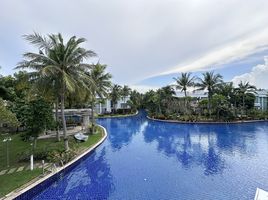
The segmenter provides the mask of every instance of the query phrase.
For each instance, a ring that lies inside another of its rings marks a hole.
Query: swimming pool
[[[153,121],[146,119],[145,113],[141,112],[137,117],[100,119],[97,122],[107,129],[108,137],[105,142],[64,176],[60,178],[39,194],[35,199],[93,199],[130,200],[134,199],[149,200],[165,199],[169,200],[176,199],[253,199],[257,187],[268,190],[268,122],[262,122],[226,125],[220,124],[207,125],[203,124],[178,124]]]

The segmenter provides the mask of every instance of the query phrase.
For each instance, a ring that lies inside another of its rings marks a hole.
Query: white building
[[[266,111],[268,110],[268,90],[257,90],[255,94],[254,93],[255,97],[254,107],[261,110]],[[208,93],[205,91],[195,91],[193,92],[187,92],[187,96],[192,97],[194,97],[200,100],[208,97]],[[176,97],[184,97],[184,93],[182,92],[176,92]]]
[[[196,98],[200,100],[203,99],[208,98],[208,93],[205,91],[201,91],[201,90],[199,91],[195,91],[189,92],[188,90],[187,95],[189,97]],[[185,97],[185,96],[184,92],[177,91],[176,93],[176,97]]]
[[[101,100],[98,96],[97,99],[98,101],[103,103],[97,103],[94,110],[98,114],[111,113],[113,108],[118,109],[130,109],[130,107],[131,106],[127,105],[127,101],[131,99],[130,98],[129,96],[124,99],[125,98],[120,98],[115,105],[115,108],[112,104],[112,103],[111,99],[105,98],[107,99]]]
[[[266,111],[267,111],[268,97],[268,90],[257,90],[255,94],[255,98],[254,107],[261,110]]]

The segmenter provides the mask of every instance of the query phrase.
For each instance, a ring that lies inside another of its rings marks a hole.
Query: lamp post
[[[8,143],[12,140],[11,137],[7,137],[5,138],[4,138],[3,142],[6,143],[6,158],[7,168],[9,168],[9,147]]]
[[[30,169],[32,172],[33,168],[33,143],[29,144],[31,145],[31,149],[30,162]]]

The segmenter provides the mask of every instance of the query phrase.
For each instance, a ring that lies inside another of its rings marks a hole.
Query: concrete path
[[[23,166],[17,167],[14,168],[6,169],[0,171],[0,176],[2,175],[16,173],[14,172],[19,172],[23,171],[30,170],[30,166],[29,165],[25,166],[27,165]],[[34,169],[38,168],[42,168],[42,164],[41,163],[37,163],[34,165]],[[49,164],[50,163],[45,163],[44,167],[46,168]]]

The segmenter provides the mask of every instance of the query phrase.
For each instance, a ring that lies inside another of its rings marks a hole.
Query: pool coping
[[[131,117],[137,115],[139,112],[137,109],[136,113],[127,115],[125,116],[107,116],[97,117],[97,119],[101,119],[112,118],[120,118]]]
[[[154,121],[163,122],[173,123],[182,124],[241,124],[246,123],[263,122],[268,122],[268,120],[249,120],[239,121],[223,122],[200,122],[202,121],[192,122],[183,121],[173,120],[166,120],[156,119],[152,118],[147,115],[147,119]]]
[[[94,150],[100,145],[104,142],[108,135],[107,132],[106,128],[98,124],[98,126],[102,128],[104,132],[104,136],[102,137],[100,141],[99,141],[87,150],[62,167],[58,167],[56,171],[48,174],[41,178],[29,185],[24,188],[25,187],[21,186],[22,189],[18,188],[6,195],[1,198],[0,199],[1,200],[10,200],[14,199],[18,197],[24,193],[32,189],[45,181],[55,175],[62,172],[68,167],[72,165]],[[27,184],[26,182],[25,186]],[[16,191],[17,190],[19,191]]]

